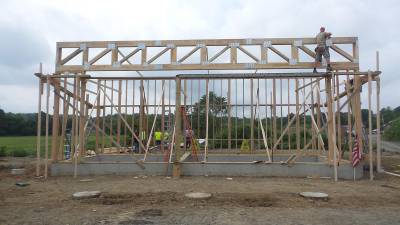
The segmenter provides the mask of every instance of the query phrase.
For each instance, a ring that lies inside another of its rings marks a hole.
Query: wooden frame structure
[[[231,70],[254,69],[305,69],[312,68],[314,61],[305,61],[300,57],[300,53],[304,53],[311,58],[315,58],[314,48],[316,43],[315,38],[275,38],[271,39],[214,39],[192,40],[171,40],[137,41],[61,42],[57,42],[56,73],[71,72],[98,71],[150,71],[173,70]],[[331,49],[343,57],[344,61],[333,61],[332,66],[337,69],[359,70],[358,37],[335,37],[326,42]],[[239,51],[250,59],[242,63],[238,58]],[[274,55],[279,57],[280,61],[271,61],[269,56]],[[224,61],[218,62],[226,52],[230,55]],[[341,45],[349,45],[352,51],[348,52]],[[139,57],[137,61],[130,61],[135,56]],[[217,49],[213,54],[210,49]],[[188,60],[194,56],[195,60]],[[151,57],[150,52],[155,52]],[[166,60],[158,60],[164,57]],[[249,50],[255,48],[255,51]]]
[[[353,130],[361,147],[364,142],[363,124],[361,118],[361,85],[368,83],[369,103],[372,90],[371,81],[377,81],[376,89],[379,94],[379,71],[359,72],[358,37],[338,37],[328,40],[328,46],[342,58],[331,59],[331,65],[336,70],[331,73],[310,73],[297,70],[313,68],[315,38],[239,39],[139,41],[89,42],[57,42],[56,69],[54,74],[44,75],[41,71],[36,74],[40,79],[39,106],[40,113],[43,84],[47,84],[46,107],[49,107],[50,86],[53,87],[53,114],[51,158],[53,162],[65,159],[64,150],[65,138],[69,129],[71,153],[71,160],[76,166],[87,153],[88,137],[95,136],[93,152],[100,154],[110,151],[123,152],[130,149],[134,140],[138,143],[143,159],[132,156],[139,165],[144,165],[155,129],[169,134],[168,147],[162,144],[161,152],[169,151],[167,163],[174,163],[174,172],[179,176],[179,162],[189,155],[180,147],[184,141],[184,131],[180,106],[188,110],[190,125],[197,134],[197,139],[204,139],[202,163],[207,163],[207,154],[215,150],[228,151],[239,149],[245,139],[250,141],[250,154],[265,150],[268,156],[266,162],[272,163],[276,154],[288,154],[287,164],[295,163],[303,154],[314,154],[326,158],[326,163],[333,165],[337,181],[337,164],[351,162],[351,154],[344,156],[344,148],[353,149]],[[244,70],[250,70],[250,73],[180,74],[173,76],[144,76],[138,71],[194,70]],[[97,71],[137,71],[139,75],[126,77],[88,75]],[[281,73],[259,72],[266,69],[294,69],[295,71]],[[347,115],[347,132],[343,131],[342,113]],[[228,134],[221,134],[225,122],[228,128]],[[48,136],[48,109],[46,115],[46,136]],[[370,162],[372,163],[372,145],[369,141]],[[38,139],[38,162],[40,159],[40,140]],[[242,59],[239,53],[247,57],[247,61]],[[371,131],[372,123],[371,119],[368,126]],[[38,135],[42,131],[38,125]],[[47,159],[45,174],[47,178]],[[348,53],[343,49],[352,49]],[[46,158],[48,145],[46,140]]]

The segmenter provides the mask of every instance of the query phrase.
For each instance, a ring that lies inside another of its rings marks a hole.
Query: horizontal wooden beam
[[[108,44],[112,43],[119,47],[135,47],[143,44],[147,47],[161,47],[166,46],[170,44],[174,44],[176,46],[195,46],[198,44],[203,44],[209,46],[225,46],[231,43],[237,43],[241,45],[260,45],[270,41],[272,45],[291,45],[295,41],[302,41],[302,45],[309,44],[316,44],[316,38],[252,38],[250,39],[209,39],[187,40],[149,40],[127,41],[93,41],[71,42],[57,42],[57,48],[79,48],[81,44],[85,44],[89,48],[107,48]],[[359,39],[356,37],[332,37],[333,44],[347,44],[356,42]]]
[[[115,66],[107,65],[93,65],[86,69],[82,66],[76,65],[66,65],[57,67],[57,72],[72,72],[95,71],[151,71],[174,70],[233,70],[256,69],[313,69],[313,62],[307,62],[299,63],[292,65],[288,63],[273,63],[262,64],[258,63],[240,63],[234,64],[229,63],[207,64],[181,64],[177,65],[167,64],[149,64],[145,65],[137,64]],[[331,62],[332,68],[339,70],[354,70],[359,69],[359,64],[350,62]]]
[[[315,53],[305,46],[309,45],[316,44],[315,38],[269,38],[264,39],[212,39],[190,40],[130,41],[109,41],[87,42],[57,42],[57,52],[63,52],[63,49],[72,48],[78,48],[63,59],[57,58],[56,65],[56,72],[76,72],[97,71],[152,71],[175,70],[231,70],[264,69],[313,69],[313,62],[301,60],[296,57],[292,59],[281,49],[285,47],[294,47],[302,49],[308,55],[315,57]],[[330,62],[334,70],[359,70],[358,49],[358,37],[336,37],[332,39],[331,48],[346,58],[351,62],[334,61]],[[104,50],[91,59],[81,59],[75,60],[76,64],[65,65],[65,63],[78,56],[80,52],[84,50],[87,56],[95,48],[103,48]],[[111,60],[103,60],[106,64],[96,64],[94,63],[106,56],[111,50],[114,53],[125,47],[135,48],[135,50],[126,56],[115,54],[112,55]],[[272,62],[268,61],[268,57],[264,56],[265,49],[269,49],[285,61],[282,62]],[[136,63],[122,64],[139,51],[142,51],[140,63]],[[217,58],[227,51],[230,48],[230,62],[219,63],[215,62]],[[247,61],[238,63],[237,54],[237,48],[251,58]],[[147,58],[148,52],[152,47],[165,48],[150,59]],[[177,61],[176,57],[176,52],[188,47],[193,49]],[[209,48],[215,46],[223,48],[214,55],[209,55]],[[338,44],[349,45],[352,49],[351,53],[337,47]],[[170,56],[165,59],[172,59],[158,63],[154,63],[156,59],[165,54]],[[201,57],[194,57],[189,62],[187,59],[201,48],[202,52]],[[262,51],[255,53],[246,49],[246,45],[258,48]]]

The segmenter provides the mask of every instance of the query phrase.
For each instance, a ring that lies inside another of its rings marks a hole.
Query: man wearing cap
[[[320,33],[317,34],[316,38],[317,46],[315,49],[316,55],[313,72],[316,73],[317,73],[316,66],[317,68],[318,64],[322,62],[322,56],[326,59],[327,65],[327,71],[332,71],[332,69],[330,63],[330,59],[329,48],[326,44],[326,40],[331,38],[331,35],[333,35],[329,32],[325,32],[325,27],[321,27],[320,29]]]

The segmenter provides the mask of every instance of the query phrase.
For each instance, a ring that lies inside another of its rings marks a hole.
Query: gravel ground
[[[380,175],[372,182],[366,179],[358,181],[340,181],[336,183],[330,180],[320,179],[233,177],[232,181],[222,177],[186,177],[179,179],[174,179],[163,177],[104,176],[88,177],[51,177],[46,181],[34,178],[32,168],[25,164],[29,172],[26,176],[12,176],[9,169],[3,166],[0,172],[0,224],[219,224],[341,224],[400,224],[400,178]],[[76,200],[72,199],[72,192],[95,190],[103,191],[101,197],[94,199]],[[318,191],[330,194],[327,201],[305,199],[297,194],[303,191]],[[185,198],[183,194],[194,191],[212,193],[212,198],[205,200],[193,200]],[[400,164],[400,157],[390,157],[390,165]],[[21,179],[29,184],[25,187],[18,187],[14,184]]]

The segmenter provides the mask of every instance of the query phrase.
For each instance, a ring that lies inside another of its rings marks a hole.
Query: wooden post
[[[253,153],[254,149],[254,116],[253,111],[254,113],[253,104],[254,91],[253,88],[253,79],[250,79],[250,98],[251,102],[250,104],[251,110],[250,108],[251,113],[250,126],[250,152]]]
[[[161,139],[161,146],[160,148],[163,153],[164,151],[164,142],[165,126],[165,98],[164,91],[162,92],[161,109],[161,134],[162,132]],[[165,84],[165,80],[162,80],[162,86],[164,89]]]
[[[65,78],[64,81],[64,96],[63,113],[63,117],[60,140],[59,143],[59,150],[58,159],[60,160],[64,159],[64,139],[66,134],[66,130],[68,119],[69,106],[70,96],[67,97],[66,91],[67,89],[67,78]]]
[[[73,157],[71,156],[73,156],[75,149],[75,140],[76,122],[76,112],[77,104],[76,106],[77,100],[77,78],[75,75],[74,82],[73,92],[72,105],[72,117],[71,134],[71,138],[70,155],[72,159]]]
[[[316,84],[313,84],[313,80],[311,77],[310,81],[311,85],[310,84],[312,93],[311,96],[311,112],[313,118],[315,115],[315,109],[314,105],[315,107],[314,90],[314,85]],[[312,144],[312,149],[315,150],[317,149],[317,140],[315,138],[316,133],[315,129],[312,129],[312,139],[314,140]]]
[[[346,93],[348,102],[347,105],[347,111],[348,129],[347,127],[348,133],[348,142],[349,156],[349,160],[352,161],[352,150],[353,146],[352,137],[352,127],[351,102],[353,101],[349,101],[350,95],[350,80],[349,75],[347,75],[346,80]]]
[[[228,111],[227,109],[228,117],[228,149],[231,150],[231,132],[232,128],[231,123],[231,79],[228,79],[228,90],[227,97]]]
[[[377,133],[377,164],[376,162],[377,167],[377,171],[378,173],[383,172],[383,170],[381,164],[381,124],[380,105],[380,79],[378,76],[376,79],[375,77],[376,83],[376,117],[377,129],[376,127]],[[376,70],[378,71],[380,70],[379,57],[379,51],[377,51],[376,54]]]
[[[143,134],[144,130],[144,81],[142,80],[140,80],[140,99],[139,124],[139,138],[141,142],[143,142],[145,137],[144,136]],[[141,153],[146,149],[142,149],[141,146],[139,152]]]
[[[280,80],[280,133],[284,132],[283,131],[283,89],[282,91],[283,87],[283,82],[281,77]],[[283,139],[281,142],[280,149],[283,149]]]
[[[132,121],[131,125],[134,132],[135,132],[137,128],[135,128],[135,91],[136,89],[135,80],[133,80],[132,85]],[[133,133],[132,135],[131,133],[131,147],[133,147],[134,137]]]
[[[300,150],[300,126],[299,109],[299,94],[297,90],[296,92],[296,148],[297,154]],[[298,90],[299,86],[299,82],[297,78],[295,80],[295,89]]]
[[[333,136],[335,135],[334,130],[334,125],[333,120],[334,114],[333,116],[332,99],[332,93],[331,82],[332,78],[333,77],[329,76],[325,78],[325,86],[327,99],[328,117],[328,163],[332,163],[333,159],[334,151],[334,147]]]
[[[75,108],[74,114],[75,112],[74,118],[75,122],[74,133],[74,146],[73,151],[71,154],[74,164],[74,178],[78,177],[77,176],[77,167],[78,157],[79,129],[79,110],[78,112],[79,101],[78,96],[80,96],[81,88],[80,82],[80,78],[78,74],[75,74],[75,81],[76,79],[75,86],[76,84],[75,93],[75,104],[74,108]]]
[[[316,85],[317,85],[317,89],[318,91],[316,92],[317,104],[317,122],[318,130],[321,130],[321,109],[320,88],[320,81],[318,81]],[[319,155],[321,155],[323,146],[321,146],[319,142],[317,142],[318,146],[318,151]]]
[[[288,124],[291,118],[290,117],[290,80],[288,77],[287,82],[288,82],[287,89],[288,97],[287,95],[288,104],[287,111],[288,109],[287,116],[287,122]],[[289,152],[291,155],[291,130],[290,127],[287,134],[288,136],[288,146]]]
[[[376,108],[377,112],[376,115],[377,129],[376,127],[377,133],[377,172],[383,172],[383,170],[381,164],[381,124],[380,105],[380,77],[376,78],[376,99],[377,103]]]
[[[340,162],[342,151],[342,139],[341,124],[341,120],[340,99],[339,94],[340,96],[339,87],[340,83],[339,82],[339,75],[336,75],[336,95],[337,97],[336,102],[337,106],[336,107],[338,111],[336,112],[337,118],[337,143],[339,154],[340,154],[339,161]]]
[[[180,110],[181,104],[181,81],[179,77],[176,77],[176,101],[175,106],[176,104],[175,111],[175,149],[176,149],[175,153],[175,157],[173,167],[173,177],[178,178],[180,177],[181,173],[181,166],[179,161],[181,157],[182,153],[181,148],[182,135],[181,116]]]
[[[110,112],[110,122],[109,129],[110,127],[109,132],[109,138],[110,140],[114,140],[113,133],[113,111],[114,107],[111,107]],[[110,103],[113,104],[114,100],[114,80],[111,80],[111,98]],[[112,151],[113,142],[110,142],[110,151]],[[106,91],[105,88],[104,91]],[[118,143],[117,141],[116,143]]]
[[[353,78],[353,92],[355,92],[352,101],[353,99],[352,104],[353,108],[352,113],[354,117],[355,120],[354,125],[355,123],[356,138],[357,136],[358,145],[360,149],[360,151],[363,151],[364,147],[363,136],[363,126],[362,122],[361,105],[360,92],[361,94],[361,78],[358,76],[354,75]]]
[[[106,109],[104,105],[105,105],[106,99],[104,92],[103,94],[103,98],[102,105],[103,103],[102,112],[102,128],[100,128],[104,131],[105,131],[105,124],[106,120],[105,119],[106,113]],[[106,137],[105,132],[102,132],[102,143],[101,147],[102,149],[102,153],[104,153],[105,143],[105,141]],[[104,80],[104,87],[106,87],[106,80]],[[106,92],[106,89],[105,90]]]
[[[118,100],[117,98],[118,103],[117,104],[118,110],[121,114],[122,111],[121,110],[122,92],[122,80],[119,80],[118,85]],[[121,146],[121,136],[120,138],[121,132],[121,119],[119,116],[117,119],[117,142],[119,146]],[[118,147],[117,148],[119,152],[121,151],[120,147]]]
[[[60,121],[59,117],[60,99],[60,85],[59,80],[55,79],[51,79],[54,87],[53,117],[52,122],[52,130],[51,151],[51,158],[53,162],[56,162],[58,158],[58,144],[57,144],[59,136],[59,125]]]
[[[306,135],[307,131],[306,126],[306,104],[308,104],[307,101],[306,101],[303,107],[303,148],[305,148],[307,142]],[[302,87],[302,93],[304,99],[305,97],[305,93],[306,87],[304,87],[303,89]],[[303,85],[305,85],[305,78],[303,78]],[[312,96],[312,92],[311,90],[311,94]]]
[[[40,154],[41,150],[41,108],[42,104],[43,84],[42,79],[43,78],[39,77],[39,84],[38,89],[39,87],[38,94],[38,105],[37,124],[37,130],[36,149],[36,176],[39,177],[40,175],[40,168],[41,158]],[[40,74],[42,74],[42,64],[40,64]]]
[[[80,79],[81,83],[80,92],[80,106],[79,133],[79,152],[78,157],[80,158],[85,152],[85,132],[84,128],[86,120],[86,111],[85,107],[86,91],[86,79]]]
[[[369,135],[368,139],[369,151],[369,167],[370,179],[371,181],[374,179],[373,168],[373,155],[372,136],[372,112],[371,108],[372,100],[371,101],[372,93],[372,75],[371,71],[368,71],[368,121]]]
[[[50,89],[50,81],[49,76],[47,76],[46,81],[46,116],[45,125],[46,123],[45,132],[45,165],[44,178],[47,179],[48,175],[48,149],[49,145],[48,141],[49,131],[49,107]]]
[[[206,115],[206,131],[205,144],[204,157],[203,161],[205,162],[207,161],[208,147],[208,142],[209,118],[209,79],[206,79],[206,107],[205,111]]]
[[[127,122],[128,106],[128,80],[125,80],[125,111],[124,118]],[[127,148],[127,127],[125,123],[124,125],[124,150],[128,149]]]
[[[74,151],[73,156],[74,154],[74,159],[76,159],[75,155],[75,153],[76,155],[78,150],[79,136],[79,113],[78,109],[79,105],[79,99],[81,88],[81,83],[78,74],[76,74],[75,77],[76,81],[75,98],[75,113],[74,118],[75,118],[74,137]],[[76,162],[78,160],[75,160],[75,161]]]
[[[276,143],[277,139],[277,123],[276,114],[277,116],[276,109],[276,80],[277,79],[273,78],[273,83],[272,100],[272,104],[273,122],[273,142]],[[277,149],[275,148],[271,150],[274,151]],[[282,147],[281,145],[280,148]]]
[[[95,136],[96,140],[95,141],[95,152],[98,153],[100,152],[98,151],[99,145],[99,138],[100,132],[99,134],[100,120],[100,101],[101,97],[100,90],[100,80],[97,80],[97,91],[98,95],[97,96],[96,113],[96,119],[95,121],[96,125],[95,132]]]
[[[335,182],[338,180],[337,171],[337,163],[336,142],[335,121],[334,108],[335,106],[333,101],[332,88],[332,75],[326,78],[326,92],[327,96],[328,118],[328,141],[329,145],[328,154],[328,161],[330,164],[333,157],[334,174],[334,178]]]

